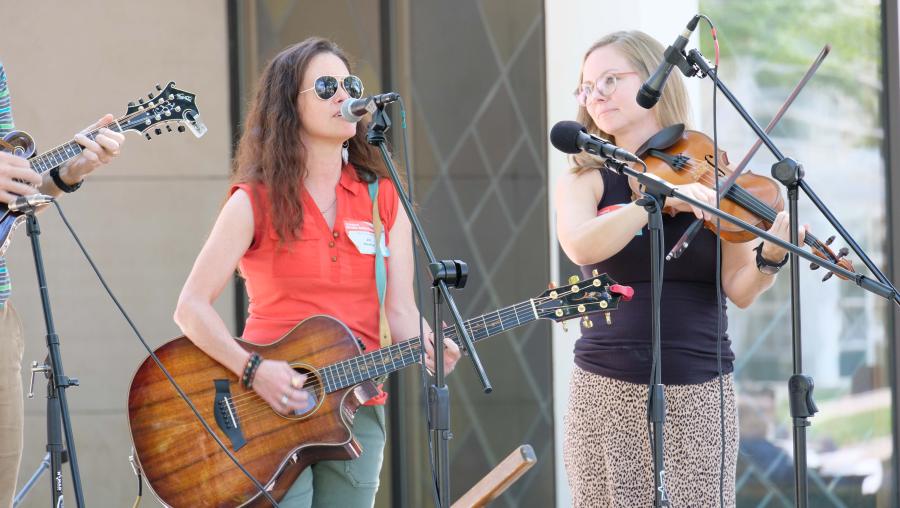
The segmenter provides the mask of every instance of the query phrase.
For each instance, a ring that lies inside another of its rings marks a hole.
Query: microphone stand
[[[666,188],[651,181],[644,188],[643,197],[637,200],[637,204],[643,206],[648,215],[648,227],[651,237],[651,309],[652,331],[651,335],[652,377],[648,398],[648,419],[652,428],[652,449],[654,469],[654,507],[661,508],[671,507],[665,485],[664,447],[664,431],[666,407],[664,388],[661,375],[661,302],[663,255],[663,227],[662,210],[665,204]],[[617,161],[607,158],[607,166],[614,170],[611,166]]]
[[[64,375],[58,336],[54,325],[41,249],[39,241],[40,229],[35,213],[35,207],[29,206],[22,210],[27,218],[27,233],[31,241],[47,333],[48,356],[45,365],[33,368],[33,372],[43,371],[48,378],[47,389],[47,450],[50,456],[51,496],[53,507],[63,507],[62,463],[65,459],[69,461],[77,507],[84,507],[83,493],[66,394],[66,388],[79,385],[77,380]],[[64,432],[67,451],[63,446],[62,437]]]
[[[732,223],[765,240],[780,246],[791,253],[792,269],[792,289],[796,289],[799,272],[799,258],[804,258],[835,274],[852,281],[863,289],[887,299],[898,301],[898,291],[888,282],[876,281],[820,258],[796,246],[798,238],[796,224],[792,228],[790,243],[707,204],[700,202],[681,193],[667,182],[651,174],[636,171],[622,162],[607,158],[606,166],[617,173],[634,178],[646,189],[645,196],[676,197],[721,219]],[[789,382],[791,412],[795,423],[795,459],[796,463],[795,478],[798,488],[796,501],[798,506],[807,506],[805,446],[805,433],[806,419],[817,411],[812,396],[812,379],[797,372]],[[795,368],[799,368],[799,297],[792,308],[795,319]],[[659,462],[655,460],[655,477],[657,485],[657,500],[660,496],[659,485],[665,473]],[[654,346],[656,342],[658,316],[654,315]],[[654,267],[661,262],[657,257],[662,255],[654,249]],[[791,207],[792,222],[796,219],[796,202]],[[662,448],[661,440],[654,439],[655,448]],[[652,405],[649,410],[652,417],[663,420],[654,414]],[[658,284],[655,279],[652,283],[655,292]],[[654,363],[657,358],[658,351],[654,351]],[[654,459],[660,453],[654,449]],[[796,171],[796,175],[802,176],[802,171]],[[654,307],[657,300],[654,293]],[[786,172],[776,164],[780,171]],[[796,185],[794,192],[796,198]]]
[[[888,278],[883,274],[804,180],[802,166],[796,161],[783,155],[771,139],[744,108],[738,100],[718,77],[716,72],[698,50],[693,49],[684,57],[684,65],[677,66],[688,77],[698,74],[702,77],[709,77],[775,157],[778,161],[772,166],[771,175],[787,188],[790,214],[790,234],[792,243],[797,244],[799,226],[798,209],[799,189],[804,192],[859,257],[887,291],[881,295],[900,305],[900,296]],[[797,255],[791,255],[791,285],[793,374],[789,381],[790,408],[794,426],[793,431],[795,474],[795,505],[804,508],[808,507],[808,485],[806,429],[810,424],[808,419],[818,411],[813,398],[814,379],[802,373],[802,341],[800,321],[799,262]],[[816,260],[812,260],[817,265],[824,266]]]
[[[458,289],[464,287],[469,272],[464,262],[456,260],[438,261],[434,255],[420,222],[406,193],[386,146],[385,132],[390,128],[391,122],[384,110],[384,104],[379,104],[372,113],[373,118],[368,128],[367,143],[377,146],[388,169],[401,203],[412,225],[416,236],[425,252],[433,279],[435,319],[435,383],[429,388],[429,429],[438,441],[434,454],[437,471],[439,499],[442,508],[450,508],[450,476],[449,441],[452,437],[450,430],[450,397],[448,388],[444,381],[443,327],[439,325],[441,298],[446,302],[463,342],[463,350],[470,358],[486,393],[490,393],[492,388],[472,341],[449,289],[450,285]]]

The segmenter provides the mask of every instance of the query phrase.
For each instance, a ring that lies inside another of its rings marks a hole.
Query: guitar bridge
[[[232,399],[230,388],[230,382],[227,380],[214,380],[216,391],[214,402],[214,412],[216,422],[220,429],[226,436],[230,440],[233,450],[237,451],[246,444],[241,428],[237,412]]]

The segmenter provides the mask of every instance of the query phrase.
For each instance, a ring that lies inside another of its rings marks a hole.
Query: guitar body
[[[177,338],[158,348],[156,354],[195,405],[203,417],[249,472],[279,500],[302,471],[311,464],[324,460],[345,460],[358,457],[362,451],[351,433],[352,418],[361,404],[378,393],[371,380],[326,394],[316,368],[358,356],[360,350],[348,327],[328,316],[314,316],[302,322],[280,339],[268,345],[258,345],[240,341],[246,349],[257,352],[266,359],[288,361],[297,371],[308,375],[305,387],[313,401],[303,414],[287,416],[276,412],[253,392],[243,389],[234,374],[200,350],[186,337]],[[137,459],[145,477],[161,502],[174,507],[236,507],[269,505],[253,484],[234,464],[208,434],[153,360],[148,357],[139,367],[131,384],[128,403],[130,428]]]

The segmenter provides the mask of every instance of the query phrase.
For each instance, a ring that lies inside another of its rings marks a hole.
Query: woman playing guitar
[[[379,348],[386,336],[398,341],[419,336],[419,313],[414,301],[411,229],[378,152],[365,141],[365,126],[346,122],[340,115],[342,101],[362,96],[362,82],[350,72],[347,56],[332,42],[318,38],[311,38],[287,48],[273,58],[261,76],[240,141],[230,195],[182,290],[175,315],[176,323],[195,344],[226,367],[280,413],[287,414],[308,407],[305,378],[283,361],[267,360],[245,350],[232,336],[212,305],[238,266],[246,280],[250,303],[243,340],[266,344],[279,338],[305,318],[321,313],[343,321],[368,351]],[[304,470],[279,504],[283,507],[336,506],[373,506],[385,442],[383,393],[358,410],[352,432],[363,448],[362,456],[351,461],[322,461]],[[383,306],[376,291],[376,250],[381,248],[387,275]],[[446,371],[452,370],[460,355],[457,346],[448,338]],[[426,340],[426,366],[433,370],[431,341]],[[371,194],[377,188],[377,214],[374,218]],[[384,242],[377,241],[383,226]]]
[[[573,169],[556,184],[558,238],[566,254],[588,274],[594,269],[617,274],[621,283],[636,287],[636,299],[619,313],[611,327],[584,328],[575,348],[576,367],[571,381],[564,459],[575,506],[648,506],[653,498],[654,481],[646,408],[650,370],[650,247],[646,211],[636,204],[627,178],[600,168],[603,162],[583,153],[573,158]],[[727,507],[735,504],[735,470],[738,447],[737,422],[732,374],[734,357],[726,332],[725,297],[742,309],[771,286],[786,254],[781,247],[764,242],[721,243],[721,277],[717,280],[717,235],[703,229],[682,257],[665,263],[662,297],[662,381],[666,388],[665,462],[667,495],[673,506],[719,506],[720,492],[720,381],[724,387],[724,474],[722,494]],[[663,45],[640,31],[614,32],[597,41],[585,54],[577,91],[578,119],[590,131],[633,153],[662,128],[680,123],[688,124],[689,104],[682,78],[673,72],[656,107],[647,111],[634,101],[640,86],[663,59]],[[667,208],[679,213],[664,216],[665,253],[702,211],[672,197],[666,201]],[[699,183],[678,186],[680,192],[715,206],[715,190]],[[787,240],[789,223],[787,213],[779,213],[769,231]],[[717,363],[717,347],[721,347],[722,378]],[[724,295],[718,301],[719,284]]]

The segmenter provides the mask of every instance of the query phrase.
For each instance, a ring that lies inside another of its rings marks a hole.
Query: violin
[[[638,150],[637,155],[645,161],[648,172],[674,185],[698,183],[715,190],[717,178],[727,179],[731,174],[727,154],[719,149],[719,174],[715,175],[714,143],[703,133],[684,129],[684,125],[678,124],[664,129],[652,137]],[[779,183],[771,178],[744,171],[720,200],[720,210],[764,230],[769,230],[778,213],[784,209],[784,202]],[[849,271],[854,271],[852,262],[845,257],[850,252],[845,246],[836,253],[828,246],[834,241],[834,236],[823,242],[807,231],[803,242],[819,257],[836,264]],[[719,220],[719,228],[714,220],[704,221],[704,227],[714,233],[718,232],[723,240],[732,243],[743,243],[751,240],[757,236],[725,220]],[[639,185],[635,179],[628,179],[634,195],[640,195]],[[675,210],[667,207],[663,210],[673,214]],[[811,263],[811,269],[818,269],[817,265]]]

